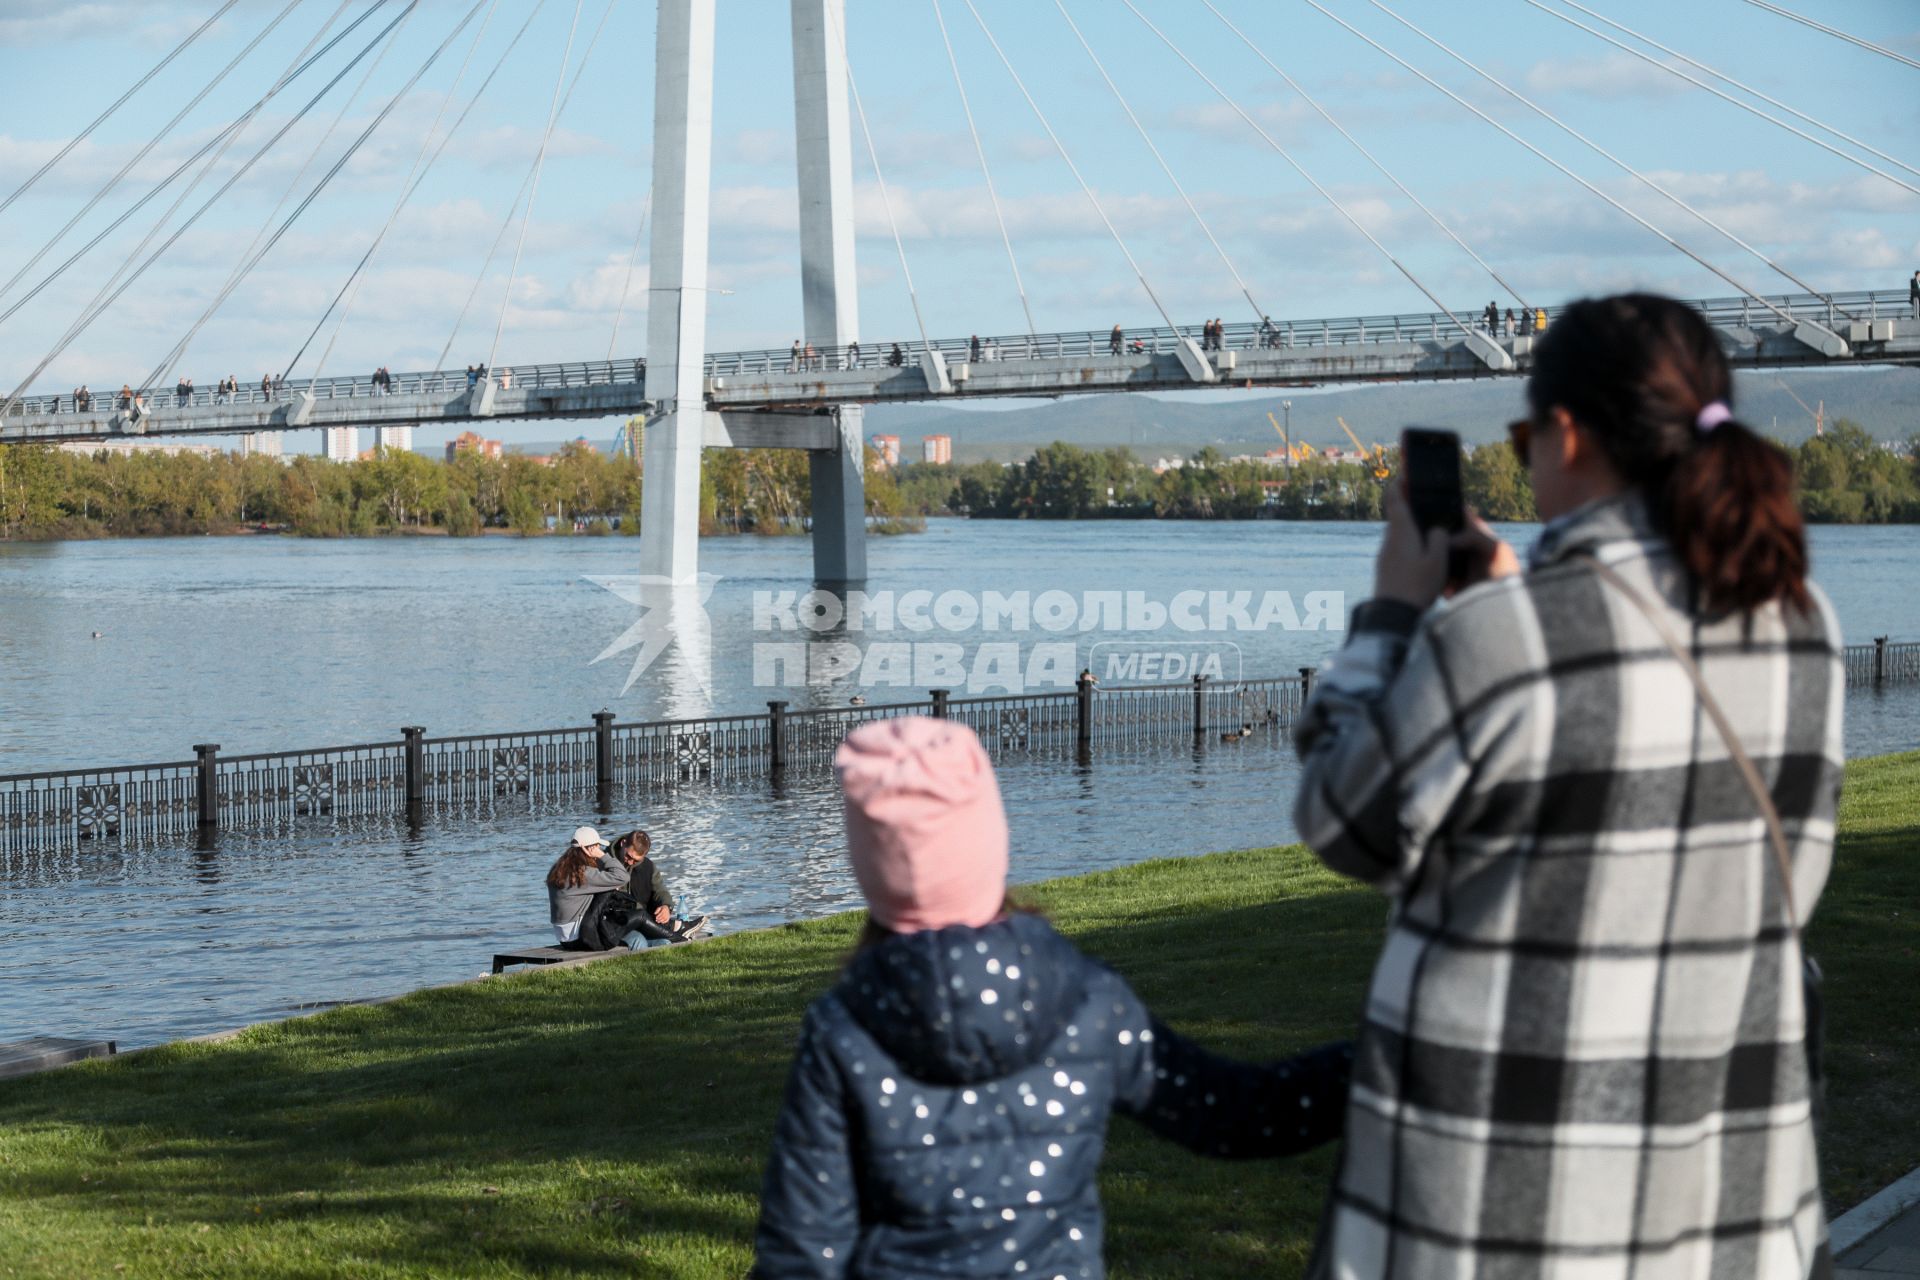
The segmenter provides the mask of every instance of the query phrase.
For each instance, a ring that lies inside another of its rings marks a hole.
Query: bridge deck
[[[1163,329],[1123,330],[1117,354],[1110,331],[939,340],[930,344],[935,360],[919,344],[891,343],[814,353],[768,350],[714,354],[706,360],[708,408],[727,411],[818,410],[844,403],[892,403],[994,396],[1049,397],[1078,393],[1189,390],[1228,386],[1280,386],[1524,375],[1530,364],[1531,322],[1465,332],[1443,312],[1227,325],[1218,351],[1198,352],[1193,333]],[[169,390],[147,395],[132,412],[113,395],[95,393],[90,408],[79,410],[72,396],[24,396],[0,426],[0,443],[101,441],[139,436],[248,433],[308,428],[630,415],[647,411],[644,360],[625,360],[506,367],[474,386],[462,370],[395,374],[390,394],[363,377],[293,382],[279,388],[243,387],[230,398],[199,387],[184,399]],[[1779,313],[1744,298],[1697,301],[1739,367],[1773,367],[1920,362],[1920,326],[1901,291],[1770,298]]]

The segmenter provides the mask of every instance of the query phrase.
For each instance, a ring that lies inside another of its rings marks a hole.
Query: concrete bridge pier
[[[850,123],[845,55],[845,0],[791,0],[804,336],[828,363],[859,336]],[[838,405],[837,447],[809,450],[813,521],[812,538],[815,579],[823,583],[858,582],[866,578],[863,408],[858,405]]]
[[[706,423],[704,369],[706,330],[711,163],[715,0],[659,0],[656,43],[653,224],[650,246],[652,284],[648,310],[646,395],[659,407],[646,432],[643,458],[644,482],[640,557],[642,577],[692,585],[698,572],[700,470]]]

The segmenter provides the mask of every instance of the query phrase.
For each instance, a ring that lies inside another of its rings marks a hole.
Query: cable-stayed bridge
[[[659,0],[654,56],[653,183],[627,265],[622,312],[644,244],[649,278],[645,354],[616,359],[620,313],[606,359],[517,364],[501,341],[550,142],[617,0],[587,29],[576,0],[540,143],[441,355],[442,365],[496,256],[513,236],[508,282],[484,365],[399,373],[382,380],[325,373],[365,278],[404,209],[547,2],[539,0],[455,0],[452,26],[358,135],[335,147],[334,133],[420,6],[420,0],[342,0],[255,102],[135,201],[115,192],[200,101],[284,25],[307,0],[291,1],[0,287],[2,325],[117,230],[170,196],[172,202],[36,364],[0,400],[0,443],[111,441],[131,436],[253,433],[306,428],[646,414],[642,572],[665,582],[691,582],[696,571],[699,458],[703,447],[781,446],[810,451],[817,576],[830,581],[865,577],[862,411],[864,404],[1524,375],[1558,308],[1521,290],[1468,234],[1429,205],[1213,0],[1198,0],[1165,29],[1131,0],[1103,8],[1102,23],[1134,18],[1154,40],[1429,305],[1398,315],[1273,319],[1064,0],[1052,0],[1074,56],[1084,55],[1257,321],[1197,326],[1177,319],[974,0],[947,0],[971,20],[1104,229],[1155,320],[1077,332],[1040,332],[1034,324],[1016,247],[941,0],[927,0],[1027,326],[1020,334],[937,338],[928,333],[892,197],[847,52],[845,0],[789,0],[804,335],[793,349],[711,353],[707,344],[716,0]],[[1476,102],[1318,0],[1297,1],[1563,176],[1618,216],[1727,285],[1727,295],[1697,301],[1737,367],[1765,368],[1920,363],[1920,325],[1904,292],[1822,288],[1688,199],[1671,180],[1644,170],[1380,0],[1364,2],[1476,80]],[[431,70],[473,31],[383,226],[279,377],[253,385],[176,393],[168,384],[196,336]],[[308,114],[338,101],[338,115],[207,305],[138,382],[82,400],[40,385],[49,366],[119,301]],[[1188,51],[1194,22],[1216,20],[1488,279],[1504,306],[1452,308],[1349,197],[1337,193]],[[1870,175],[1920,209],[1920,168],[1575,0],[1517,0]],[[874,178],[916,327],[913,334],[863,342],[855,259],[853,167],[861,151]],[[227,1],[0,204],[3,212],[236,5]],[[1509,122],[1522,118],[1545,125],[1631,182],[1639,207],[1583,175]],[[494,18],[525,8],[524,20],[470,96],[459,91]],[[1911,67],[1905,55],[1763,0],[1740,1],[1775,18]],[[269,103],[298,101],[310,73],[332,76],[263,144],[238,146]],[[78,251],[42,272],[59,243],[100,207],[118,215]]]
[[[772,349],[708,354],[703,368],[707,447],[829,448],[835,425],[822,415],[843,405],[1071,395],[1525,376],[1540,318],[1551,324],[1556,307],[1521,321],[1460,330],[1447,312],[1225,325],[1216,343],[1199,327],[1094,332],[1000,335],[796,352]],[[83,443],[132,435],[219,435],[293,429],[647,414],[657,407],[647,398],[645,358],[512,366],[471,382],[465,370],[393,374],[389,385],[361,375],[218,392],[201,386],[182,396],[163,391],[124,404],[117,395],[101,395],[83,412],[69,396],[24,397],[0,430],[0,443]],[[1737,296],[1693,302],[1714,326],[1736,366],[1756,369],[1874,364],[1920,364],[1920,324],[1896,324],[1912,314],[1904,291],[1768,297],[1772,311]]]

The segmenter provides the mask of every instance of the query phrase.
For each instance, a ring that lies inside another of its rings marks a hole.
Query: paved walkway
[[[1837,1249],[1837,1280],[1920,1280],[1920,1168],[1834,1223],[1834,1238]]]

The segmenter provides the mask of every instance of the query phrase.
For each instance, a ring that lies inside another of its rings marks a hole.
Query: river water
[[[194,742],[219,742],[228,753],[392,739],[404,723],[442,734],[583,725],[602,706],[629,720],[761,710],[771,697],[801,705],[922,698],[910,662],[890,668],[899,686],[767,663],[768,650],[806,637],[757,625],[755,604],[809,589],[810,552],[805,538],[718,538],[703,544],[712,643],[705,663],[674,647],[629,683],[635,649],[594,661],[639,615],[605,580],[633,573],[638,544],[625,538],[326,541],[220,538],[0,546],[0,772],[186,758]],[[839,854],[838,810],[828,778],[683,789],[670,800],[602,820],[577,808],[509,806],[408,828],[400,822],[307,820],[270,837],[225,831],[209,849],[175,845],[13,858],[0,865],[0,1040],[33,1034],[99,1035],[138,1045],[477,974],[497,945],[546,935],[541,872],[576,821],[651,829],[672,890],[731,930],[840,910],[858,900]],[[1063,524],[933,521],[925,534],[871,540],[870,594],[1127,593],[1164,607],[1184,592],[1285,593],[1301,625],[1224,632],[986,631],[982,623],[845,636],[873,648],[959,644],[967,671],[988,644],[1073,644],[1064,674],[1104,657],[1090,643],[1124,641],[1145,654],[1211,654],[1251,675],[1288,674],[1336,649],[1343,635],[1313,622],[1341,616],[1366,593],[1378,527],[1345,524],[1096,522]],[[1293,764],[1284,744],[1260,739],[1102,753],[1088,766],[1060,760],[1013,762],[1002,770],[1021,881],[1163,856],[1289,841]],[[1815,529],[1815,569],[1850,638],[1920,638],[1920,594],[1912,589],[1920,531],[1889,527]],[[1920,686],[1850,696],[1847,750],[1854,755],[1920,747]],[[1505,532],[1523,545],[1536,530],[1521,525]]]

